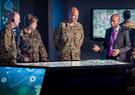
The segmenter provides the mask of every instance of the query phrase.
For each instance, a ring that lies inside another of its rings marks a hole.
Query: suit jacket
[[[127,51],[129,51],[131,48],[131,43],[129,35],[129,31],[125,28],[120,27],[116,38],[114,42],[114,49],[119,49],[120,50],[120,54],[114,58],[116,58],[116,60],[121,61],[126,61],[127,60],[126,57],[127,59],[126,55]],[[111,37],[112,29],[113,28],[110,28],[106,30],[106,32],[104,44],[104,48],[106,51],[106,58],[109,58],[108,54],[109,48],[109,42]]]

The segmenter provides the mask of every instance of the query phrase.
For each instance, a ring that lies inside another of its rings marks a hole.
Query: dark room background
[[[78,7],[79,11],[80,9],[79,22],[83,24],[85,37],[84,42],[82,48],[82,52],[81,56],[82,60],[91,59],[95,59],[102,58],[104,57],[104,53],[98,54],[99,53],[94,53],[91,49],[94,43],[95,44],[102,44],[103,41],[99,40],[94,40],[91,38],[92,28],[92,15],[91,10],[95,8],[103,8],[107,9],[111,8],[116,9],[114,8],[119,9],[123,8],[126,9],[131,8],[135,8],[135,0],[128,1],[128,0],[95,0],[49,0],[49,2],[50,2],[48,6],[49,10],[49,14],[48,14],[50,19],[49,20],[49,39],[50,46],[49,44],[49,49],[51,49],[49,53],[50,55],[50,59],[53,60],[57,60],[57,53],[53,46],[53,42],[52,39],[53,33],[55,30],[55,29],[60,22],[67,18],[67,13],[70,8],[74,6]]]
[[[47,50],[49,56],[49,60],[52,61],[58,61],[57,51],[55,50],[53,42],[53,34],[56,28],[62,21],[67,19],[67,15],[68,11],[71,7],[75,6],[80,10],[79,21],[83,26],[84,30],[85,37],[83,45],[81,49],[82,49],[81,59],[83,60],[88,59],[93,59],[102,58],[103,56],[103,54],[94,53],[91,49],[94,43],[95,44],[100,44],[104,41],[98,40],[94,40],[91,38],[92,30],[92,12],[91,10],[95,8],[108,8],[106,9],[113,8],[135,8],[135,0],[113,0],[47,0],[19,0],[19,11],[21,15],[21,20],[20,29],[22,28],[23,24],[23,18],[26,14],[31,13],[35,15],[39,18],[39,22],[38,27],[39,31],[41,34],[42,39]]]

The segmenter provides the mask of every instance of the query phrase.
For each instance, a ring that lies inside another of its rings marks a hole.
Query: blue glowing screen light
[[[0,95],[40,95],[40,93],[42,85],[46,71],[46,69],[40,68],[29,68],[13,67],[0,67]]]
[[[9,14],[13,11],[15,11],[19,12],[19,0],[0,0],[0,30],[4,28],[6,23],[7,23]],[[15,32],[18,33],[19,31],[18,27],[17,29],[16,27]]]

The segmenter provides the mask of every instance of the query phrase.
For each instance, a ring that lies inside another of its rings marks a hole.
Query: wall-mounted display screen
[[[125,9],[93,9],[93,26],[92,33],[93,31],[92,36],[92,38],[105,38],[105,35],[106,29],[111,27],[110,22],[110,17],[115,13],[116,13],[120,14],[121,18],[121,22],[123,22],[123,14],[124,10],[127,10]],[[127,9],[131,11],[131,21],[135,22],[135,9]]]

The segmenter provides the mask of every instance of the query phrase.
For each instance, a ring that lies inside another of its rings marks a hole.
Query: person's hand
[[[135,58],[135,50],[133,50],[133,52],[131,54],[130,58],[134,60]]]
[[[24,57],[24,62],[29,62],[29,58],[28,57]]]
[[[118,49],[114,49],[112,55],[114,57],[115,57],[120,54],[120,50]]]
[[[100,47],[98,45],[94,45],[94,47],[92,48],[95,52],[99,52],[100,51]]]

